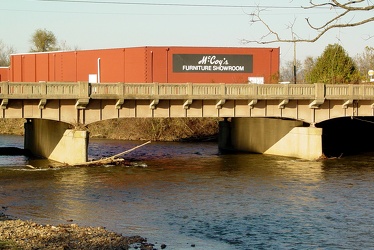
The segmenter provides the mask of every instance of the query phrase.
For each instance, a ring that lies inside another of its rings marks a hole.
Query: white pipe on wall
[[[99,57],[97,60],[97,83],[100,83],[101,81],[101,67],[100,63],[101,59]]]

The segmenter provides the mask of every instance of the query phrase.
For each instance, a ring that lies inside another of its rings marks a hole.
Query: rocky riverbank
[[[57,225],[58,226],[46,225],[41,225],[31,221],[13,220],[6,217],[0,211],[0,250],[6,250],[63,249],[132,249],[150,250],[157,249],[166,249],[166,244],[156,245],[160,248],[155,247],[140,236],[126,237],[113,232],[110,232],[101,227],[97,228],[93,227],[82,227],[75,224]],[[128,118],[126,119],[113,119],[92,124],[84,128],[90,131],[90,138],[101,138],[125,140],[143,140],[166,141],[198,141],[215,140],[218,132],[218,118],[177,118],[173,119],[165,118],[150,119],[134,118]],[[23,135],[24,131],[23,125],[25,121],[24,119],[0,119],[0,134],[8,134]],[[24,154],[25,152],[20,149],[10,147],[0,149],[0,154],[5,155]]]
[[[5,250],[32,250],[36,249],[41,250],[54,249],[58,250],[73,249],[93,249],[98,250],[111,249],[135,249],[150,250],[154,249],[152,244],[147,243],[146,239],[139,236],[126,237],[116,233],[108,231],[102,227],[82,227],[75,224],[67,224],[54,226],[52,225],[41,225],[31,221],[14,220],[0,214],[0,249]],[[161,245],[161,250],[167,246]]]

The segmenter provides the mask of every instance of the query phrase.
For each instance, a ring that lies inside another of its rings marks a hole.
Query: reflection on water
[[[152,242],[165,243],[169,249],[191,249],[191,244],[195,244],[195,249],[366,249],[374,246],[374,212],[374,196],[372,191],[374,187],[374,154],[316,162],[281,157],[252,154],[228,155],[219,155],[216,143],[152,143],[126,156],[138,163],[131,167],[117,166],[113,167],[53,168],[30,169],[22,166],[30,163],[26,158],[12,158],[17,164],[12,164],[7,160],[1,159],[0,176],[0,205],[8,208],[6,213],[25,219],[32,219],[41,223],[66,223],[71,220],[81,225],[100,226],[128,235],[142,235]],[[135,142],[95,140],[90,143],[90,158],[96,158],[116,154],[139,144]],[[44,161],[45,167],[52,163]]]

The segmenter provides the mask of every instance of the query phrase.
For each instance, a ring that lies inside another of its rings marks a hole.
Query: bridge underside
[[[315,125],[323,129],[323,151],[327,157],[336,157],[367,152],[374,152],[374,117],[343,117],[322,122]]]

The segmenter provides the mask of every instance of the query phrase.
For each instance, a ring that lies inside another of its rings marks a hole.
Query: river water
[[[74,223],[85,226],[101,226],[124,235],[141,235],[160,248],[161,243],[167,244],[167,249],[339,249],[369,249],[374,247],[374,153],[315,162],[283,157],[252,154],[219,155],[216,143],[173,143],[153,142],[125,156],[132,162],[131,166],[112,166],[67,168],[46,160],[33,160],[23,156],[0,156],[0,212],[22,219],[30,219],[36,222],[46,224]],[[136,146],[141,142],[102,140],[91,140],[89,149],[90,159],[112,155]],[[0,147],[9,146],[23,147],[23,137],[2,135],[0,139]],[[31,169],[25,165],[33,165],[37,169]]]

